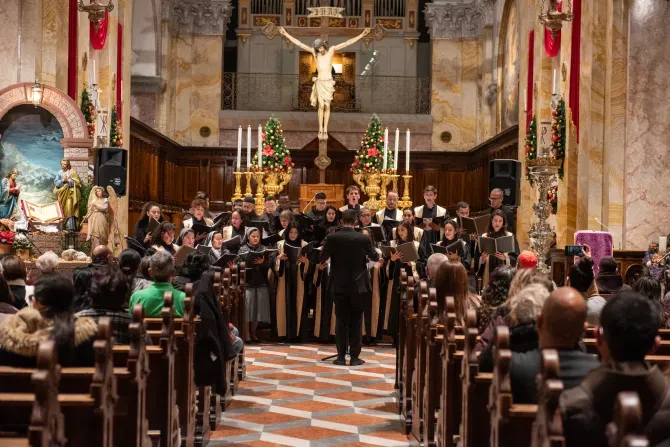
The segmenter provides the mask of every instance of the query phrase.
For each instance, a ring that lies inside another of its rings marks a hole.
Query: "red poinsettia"
[[[376,147],[375,147],[368,149],[367,154],[371,157],[376,157],[378,154],[379,153]]]
[[[271,156],[274,155],[274,151],[269,145],[265,147],[263,151],[263,155],[267,156]]]
[[[265,141],[266,139],[266,134],[264,133],[262,133],[262,140]]]
[[[291,159],[289,157],[285,157],[283,160],[284,167],[285,166],[289,166],[291,163]]]

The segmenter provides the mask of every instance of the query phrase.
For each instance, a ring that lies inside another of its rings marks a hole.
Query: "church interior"
[[[343,446],[670,446],[670,198],[670,45],[670,0],[0,0],[0,205],[0,446],[64,447]]]

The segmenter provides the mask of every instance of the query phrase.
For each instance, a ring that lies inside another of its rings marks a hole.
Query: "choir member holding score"
[[[236,236],[240,236],[240,238],[245,239],[246,229],[244,217],[242,211],[236,210],[232,212],[230,220],[230,225],[223,228],[222,233],[224,241],[228,240]]]
[[[159,223],[163,221],[160,207],[157,202],[150,201],[145,204],[142,210],[141,217],[136,224],[135,228],[134,239],[145,248],[149,248],[151,245],[152,237],[151,228],[156,226],[152,219]]]
[[[162,222],[154,232],[152,239],[152,248],[158,251],[164,250],[174,256],[179,248],[174,242],[175,238],[176,226],[170,222]]]
[[[424,231],[419,227],[414,225],[415,219],[415,212],[414,208],[409,207],[402,210],[402,222],[409,224],[413,227],[414,241],[422,241]],[[392,234],[392,238],[395,239],[396,235],[397,228],[393,228]]]
[[[291,223],[284,233],[284,240],[277,242],[278,255],[274,264],[274,268],[278,281],[277,285],[275,310],[276,318],[276,330],[278,338],[284,338],[288,341],[306,340],[308,316],[309,312],[307,291],[305,280],[310,264],[306,256],[302,254],[298,255],[298,249],[307,245],[296,226]]]
[[[491,213],[487,233],[481,235],[476,255],[478,259],[478,275],[483,278],[483,284],[487,284],[490,272],[500,265],[516,265],[519,252],[518,244],[513,234],[507,230],[507,222],[505,213],[501,210],[495,210]],[[498,239],[511,236],[512,240],[512,248],[503,252],[489,249],[490,253],[482,246],[486,241],[486,239]]]
[[[358,212],[360,211],[361,207],[359,203],[360,197],[360,191],[358,187],[354,185],[350,185],[352,186],[347,187],[345,191],[346,198],[347,202],[344,206],[340,207],[339,211],[342,212],[346,211],[348,209],[352,209]]]
[[[436,204],[437,194],[437,189],[433,186],[429,185],[424,188],[424,205],[415,208],[415,225],[421,228],[424,232],[421,242],[426,252],[430,252],[430,244],[436,244],[440,241],[441,235],[441,226],[443,222],[449,219],[449,214],[446,209]]]
[[[456,220],[449,220],[444,223],[443,236],[439,244],[440,246],[445,247],[453,246],[455,243],[460,242],[462,246],[461,252],[448,248],[446,254],[450,261],[462,263],[466,270],[470,270],[472,259],[470,255],[470,245],[469,241],[466,241],[459,237],[460,227]]]
[[[377,339],[381,339],[382,335],[380,330],[381,302],[380,298],[385,288],[386,283],[383,269],[384,261],[380,248],[375,248],[379,256],[379,261],[372,261],[368,259],[368,272],[372,286],[372,292],[369,299],[364,304],[364,321],[363,344],[368,345],[375,345]],[[374,245],[376,245],[374,237],[370,229],[362,228],[361,233],[369,237]]]

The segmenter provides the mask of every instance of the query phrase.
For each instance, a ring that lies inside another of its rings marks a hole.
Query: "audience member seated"
[[[536,254],[531,251],[525,250],[520,253],[517,259],[517,268],[533,269],[537,268],[538,260]]]
[[[606,300],[598,294],[598,290],[594,280],[593,266],[594,262],[590,256],[590,249],[585,245],[585,256],[579,257],[579,262],[573,265],[570,269],[568,279],[568,285],[580,292],[586,301],[587,309],[587,321],[589,325],[594,326],[598,324],[600,312],[606,303]]]
[[[44,273],[36,281],[33,306],[22,309],[16,314],[7,316],[0,326],[0,365],[26,367],[35,367],[39,343],[51,339],[55,341],[59,363],[64,366],[92,366],[94,362],[93,344],[97,333],[97,325],[92,319],[85,317],[75,317],[72,312],[73,286],[71,279],[56,273]]]
[[[508,293],[505,301],[494,310],[490,317],[490,322],[482,332],[480,340],[475,347],[475,351],[479,352],[486,348],[494,339],[495,335],[495,327],[502,325],[509,325],[507,318],[511,310],[511,303],[515,296],[528,286],[532,284],[541,284],[547,291],[547,297],[553,289],[553,283],[548,275],[536,269],[519,269],[516,273],[510,284]]]
[[[489,324],[492,318],[494,318],[499,306],[507,299],[510,285],[516,273],[516,269],[508,265],[503,265],[496,268],[489,277],[489,281],[481,296],[481,305],[479,309],[477,318],[479,331],[483,332]]]
[[[434,253],[428,257],[426,264],[426,274],[429,287],[435,287],[435,280],[438,270],[440,266],[443,262],[448,261],[448,257],[444,254],[440,253]]]
[[[480,297],[469,292],[466,268],[459,262],[444,261],[440,264],[435,275],[435,284],[438,301],[438,311],[440,316],[444,310],[443,308],[446,297],[450,296],[454,297],[457,323],[462,324],[468,310],[477,310],[481,303]]]
[[[642,413],[642,433],[647,436],[650,446],[670,441],[670,385],[660,369],[645,362],[645,356],[654,352],[661,342],[658,332],[660,325],[660,316],[657,305],[635,292],[620,292],[608,301],[600,314],[600,325],[595,332],[597,345],[602,361],[601,366],[590,372],[579,386],[562,393],[560,401],[566,445],[595,447],[608,445],[606,434],[607,424],[613,420],[613,411],[618,392],[635,391],[640,398]]]
[[[18,309],[21,309],[27,306],[26,295],[26,268],[24,263],[18,256],[10,255],[0,259],[0,265],[2,268],[2,275],[8,284],[14,299],[13,305]]]
[[[174,277],[172,284],[178,290],[184,291],[187,283],[194,283],[200,280],[203,274],[210,269],[210,264],[208,256],[201,252],[193,252],[188,255],[184,261],[184,263],[177,276]]]
[[[141,273],[141,277],[147,280],[148,281],[153,282],[153,279],[150,273],[150,266],[151,256],[155,253],[155,251],[152,255],[148,255],[142,258],[139,272]]]
[[[15,308],[15,298],[12,294],[8,285],[4,279],[0,275],[0,325],[7,316],[12,315],[17,313],[19,309]]]
[[[129,324],[132,323],[132,318],[126,308],[129,292],[129,287],[126,278],[118,267],[110,265],[111,266],[102,267],[94,271],[88,294],[91,300],[91,307],[78,312],[76,317],[90,317],[97,323],[101,317],[110,317],[111,321],[112,336],[114,337],[114,344],[130,344]]]
[[[35,263],[35,265],[38,270],[38,276],[42,274],[55,272],[60,262],[58,256],[52,251],[47,251],[38,257]]]
[[[88,266],[94,269],[97,269],[114,263],[114,255],[111,249],[105,245],[99,245],[93,249],[91,257],[92,261]]]
[[[595,355],[587,354],[579,349],[579,342],[586,327],[586,303],[578,291],[565,286],[554,291],[545,302],[541,312],[537,314],[538,349],[534,349],[523,353],[513,351],[510,371],[513,399],[515,403],[538,403],[537,387],[535,379],[540,372],[542,359],[541,350],[546,349],[554,349],[558,351],[560,369],[558,378],[563,381],[564,389],[572,388],[579,385],[586,374],[599,366],[599,360]]]
[[[597,288],[600,294],[614,294],[620,291],[629,291],[631,290],[630,286],[624,284],[623,279],[617,271],[617,265],[615,259],[612,257],[604,257],[599,262],[599,272],[595,279]]]
[[[523,353],[531,350],[538,349],[538,335],[536,325],[536,318],[550,294],[550,289],[544,285],[535,283],[529,285],[513,296],[505,304],[509,311],[508,315],[502,319],[502,324],[496,326],[503,325],[510,326],[510,350],[514,352]],[[493,372],[493,343],[489,343],[479,356],[479,370],[483,372]]]
[[[167,250],[159,250],[151,257],[149,273],[154,280],[153,284],[145,289],[134,292],[130,298],[129,309],[132,310],[133,306],[138,303],[144,305],[144,313],[146,317],[160,317],[165,292],[172,292],[173,296],[174,312],[175,317],[183,317],[185,293],[180,291],[173,287],[171,283],[175,274],[174,267],[174,258]]]
[[[93,275],[94,269],[87,266],[78,268],[73,271],[73,281],[74,293],[72,311],[76,313],[80,311],[91,307],[91,300],[88,292]]]
[[[632,290],[648,298],[652,302],[660,307],[662,295],[662,291],[660,282],[653,278],[648,276],[642,276],[637,280],[633,283]]]
[[[152,281],[146,279],[142,277],[139,271],[142,261],[142,259],[137,251],[130,249],[125,249],[119,254],[118,263],[119,267],[124,275],[129,286],[131,294],[139,290],[145,289],[151,285]]]

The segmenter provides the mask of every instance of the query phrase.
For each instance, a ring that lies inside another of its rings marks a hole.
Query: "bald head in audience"
[[[92,254],[92,262],[95,264],[101,264],[99,265],[110,264],[113,260],[114,256],[113,253],[109,247],[105,245],[98,245],[93,249]]]
[[[537,316],[537,325],[539,337],[539,349],[548,349],[567,348],[572,349],[583,333],[586,327],[587,310],[585,301],[581,294],[576,289],[569,287],[561,287],[552,292],[545,302],[541,312]]]

